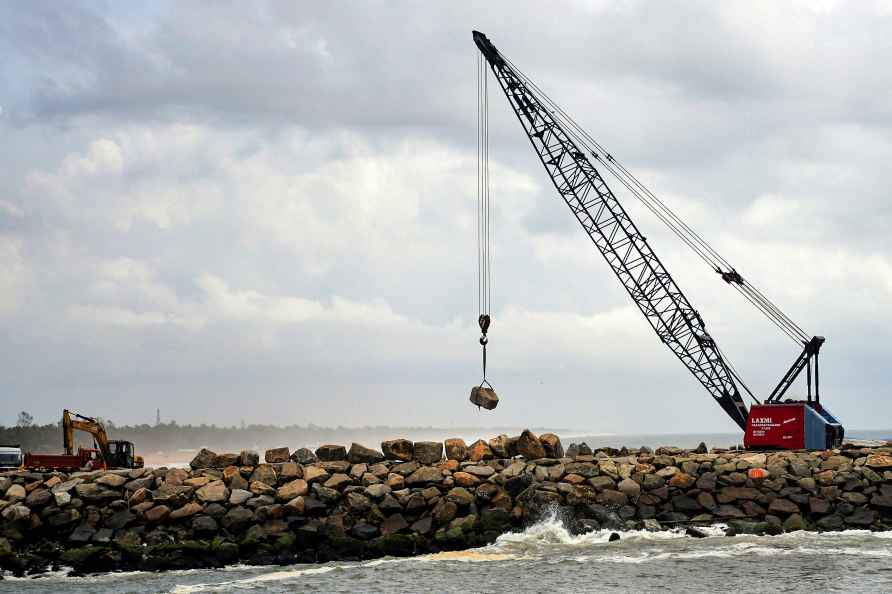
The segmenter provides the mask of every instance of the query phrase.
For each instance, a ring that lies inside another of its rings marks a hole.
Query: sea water
[[[611,542],[609,530],[572,536],[555,516],[517,533],[504,534],[492,545],[466,551],[441,553],[410,558],[387,558],[364,562],[346,562],[278,567],[235,566],[218,570],[197,570],[156,573],[132,572],[68,578],[63,571],[35,578],[6,578],[0,582],[0,592],[43,593],[69,592],[76,593],[125,592],[144,593],[347,592],[710,592],[884,592],[892,592],[892,534],[856,530],[834,533],[795,532],[777,536],[725,536],[721,527],[710,527],[707,538],[691,538],[681,530],[623,532],[620,540]]]

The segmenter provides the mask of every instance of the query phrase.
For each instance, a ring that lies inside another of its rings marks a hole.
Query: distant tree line
[[[238,426],[220,426],[212,424],[181,425],[174,421],[152,425],[118,425],[107,419],[99,419],[105,427],[110,439],[128,440],[134,442],[138,452],[171,452],[208,447],[220,452],[236,452],[246,448],[263,449],[269,447],[288,446],[294,449],[308,445],[324,443],[343,443],[348,439],[377,448],[381,439],[400,437],[415,439],[435,433],[443,438],[454,435],[471,434],[484,437],[517,430],[496,428],[488,429],[461,428],[439,429],[432,427],[403,427],[369,426],[360,428],[336,427],[321,427],[313,424],[281,426],[242,423]],[[43,425],[34,424],[32,416],[23,411],[19,416],[16,426],[8,427],[0,425],[0,445],[19,444],[24,451],[47,452],[61,451],[63,446],[61,421]],[[92,447],[92,438],[83,432],[75,431],[76,445]]]

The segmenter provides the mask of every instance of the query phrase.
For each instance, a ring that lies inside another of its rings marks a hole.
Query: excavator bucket
[[[476,386],[471,388],[470,400],[473,404],[491,411],[496,408],[499,402],[499,398],[495,391],[491,388]]]

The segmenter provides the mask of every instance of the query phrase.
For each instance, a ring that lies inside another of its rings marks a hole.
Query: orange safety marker
[[[751,479],[763,479],[768,478],[769,474],[767,470],[763,468],[751,468],[748,472],[748,477]]]

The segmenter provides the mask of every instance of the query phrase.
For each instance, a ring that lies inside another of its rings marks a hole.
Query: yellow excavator
[[[98,420],[75,413],[65,409],[63,413],[62,423],[65,454],[26,453],[24,457],[24,465],[25,469],[71,471],[85,469],[89,470],[101,468],[111,469],[122,468],[142,468],[144,464],[143,457],[135,455],[134,444],[129,441],[108,439],[104,426]],[[79,448],[76,454],[74,450],[74,430],[80,430],[92,435],[94,442],[94,448]]]
[[[73,455],[74,442],[73,435],[75,430],[80,430],[92,435],[102,460],[107,468],[141,468],[145,465],[142,457],[135,455],[135,448],[133,442],[121,440],[109,440],[104,427],[98,420],[75,413],[65,409],[63,413],[63,420],[64,447],[67,455]]]

